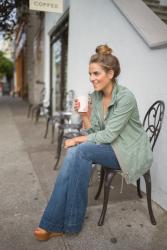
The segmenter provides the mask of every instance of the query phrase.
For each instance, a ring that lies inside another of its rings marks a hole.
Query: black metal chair
[[[55,143],[54,142],[55,126],[57,125],[58,131],[58,142],[59,140],[59,136],[61,133],[61,128],[60,130],[61,125],[68,124],[70,123],[71,113],[72,115],[72,109],[73,105],[74,97],[75,94],[73,90],[69,90],[66,94],[65,103],[64,107],[65,106],[64,110],[57,111],[52,114],[52,112],[49,112],[47,118],[46,124],[46,128],[44,138],[47,138],[49,127],[50,124],[51,126],[51,143]]]
[[[151,143],[152,149],[153,150],[158,137],[161,129],[163,118],[164,117],[165,105],[163,101],[159,100],[154,103],[149,109],[146,114],[144,118],[143,125],[149,137]],[[110,189],[113,178],[116,174],[121,172],[121,170],[113,170],[104,166],[101,166],[100,175],[100,181],[97,193],[95,197],[95,200],[97,200],[101,192],[103,184],[104,182],[104,193],[103,206],[100,218],[98,222],[98,226],[102,226],[104,223],[105,215],[107,210],[107,206],[108,202]],[[153,212],[152,208],[151,199],[151,181],[150,170],[143,175],[146,185],[146,192],[148,209],[151,223],[156,226],[156,223]],[[139,197],[142,198],[142,196],[140,188],[140,179],[138,179],[137,182],[137,192]]]
[[[28,107],[27,117],[29,118],[31,116],[32,121],[34,117],[34,113],[35,115],[35,123],[37,123],[39,119],[41,111],[47,108],[44,107],[44,106],[43,102],[45,94],[45,89],[43,86],[40,92],[39,103],[35,104],[30,103]],[[37,84],[41,84],[42,85],[45,83],[43,82],[38,83],[40,81],[38,81],[37,80]]]

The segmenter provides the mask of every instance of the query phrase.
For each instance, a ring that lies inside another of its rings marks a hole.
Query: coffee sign
[[[42,11],[53,12],[62,13],[63,11],[63,0],[29,0],[29,8],[33,10]]]

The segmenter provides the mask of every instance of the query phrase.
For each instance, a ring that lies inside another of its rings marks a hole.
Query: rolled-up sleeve
[[[88,141],[95,143],[101,143],[99,144],[108,143],[112,143],[121,133],[124,128],[128,122],[136,105],[136,101],[134,96],[131,92],[129,93],[121,96],[120,100],[117,100],[117,102],[116,106],[112,115],[107,122],[106,126],[104,130],[89,134],[88,137]]]

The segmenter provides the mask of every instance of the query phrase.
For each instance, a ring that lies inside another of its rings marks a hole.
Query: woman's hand
[[[78,100],[76,99],[75,98],[74,105],[74,110],[79,113],[82,119],[83,123],[83,128],[84,128],[86,129],[91,127],[90,118],[91,114],[92,106],[90,102],[88,102],[88,111],[86,112],[78,112],[79,108],[80,108],[80,104]]]
[[[74,110],[77,112],[82,116],[80,117],[88,117],[90,112],[90,105],[88,102],[88,111],[86,112],[78,112],[78,111],[80,107],[80,102],[76,99],[75,98],[74,105]]]
[[[64,144],[64,148],[68,148],[76,145],[76,141],[75,138],[71,138],[73,139],[69,139],[65,140]]]
[[[65,140],[64,144],[64,148],[67,148],[75,146],[78,144],[82,143],[87,141],[87,136],[81,136],[77,137],[73,137],[75,138]]]
[[[74,103],[74,109],[77,113],[80,107],[80,103],[77,98],[76,100],[75,98]]]

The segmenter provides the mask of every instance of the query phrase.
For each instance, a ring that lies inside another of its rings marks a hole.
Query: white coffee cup
[[[88,110],[88,96],[84,95],[86,96],[79,96],[78,95],[77,100],[80,104],[78,111],[79,112],[87,112]]]

